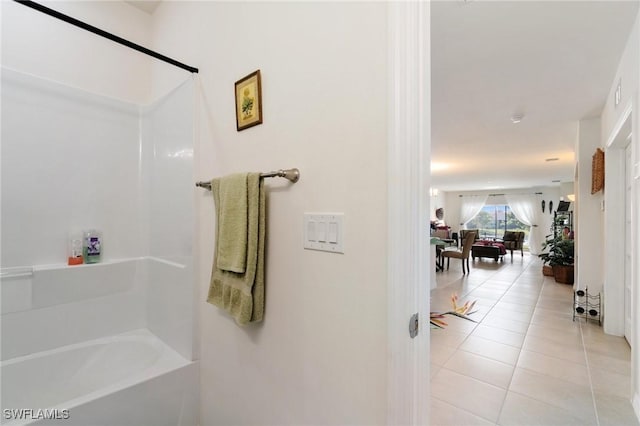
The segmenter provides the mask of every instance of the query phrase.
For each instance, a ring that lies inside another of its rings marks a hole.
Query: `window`
[[[530,227],[519,221],[512,212],[508,205],[485,205],[479,213],[470,221],[466,225],[466,229],[479,229],[480,238],[501,238],[505,231],[525,231],[525,242],[528,242],[528,239]]]

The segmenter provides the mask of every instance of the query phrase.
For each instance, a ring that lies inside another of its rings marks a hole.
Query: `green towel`
[[[211,280],[207,301],[229,312],[239,325],[245,325],[250,322],[257,322],[262,320],[264,311],[264,267],[266,222],[264,186],[259,173],[248,173],[247,178],[246,198],[247,202],[247,237],[246,264],[244,272],[240,273],[220,269],[217,262],[221,225],[220,217],[221,213],[221,179],[213,179],[212,188],[215,204],[217,220],[216,243]]]
[[[247,257],[248,223],[247,173],[238,173],[219,179],[218,192],[216,203],[219,207],[218,214],[217,260],[216,265],[218,269],[239,273],[245,273]]]

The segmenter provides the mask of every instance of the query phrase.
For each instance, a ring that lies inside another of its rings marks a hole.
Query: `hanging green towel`
[[[218,269],[239,273],[245,273],[247,257],[248,222],[247,173],[239,173],[220,178],[216,203],[219,207],[218,218],[217,258],[216,265]]]
[[[217,261],[219,254],[222,221],[221,220],[221,179],[213,179],[212,186],[217,219],[216,234],[216,242],[210,286],[207,301],[229,312],[239,325],[245,325],[250,322],[262,321],[264,310],[264,246],[266,229],[265,194],[263,184],[259,173],[249,173],[246,179],[247,221],[246,258],[245,271],[240,273],[221,269]],[[225,197],[231,197],[232,193],[226,193]]]

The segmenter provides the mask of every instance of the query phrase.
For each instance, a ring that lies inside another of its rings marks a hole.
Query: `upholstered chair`
[[[464,235],[464,237],[461,250],[445,250],[441,252],[442,262],[446,257],[447,263],[447,268],[449,270],[450,258],[454,258],[461,259],[462,263],[462,270],[464,275],[469,269],[469,257],[471,249],[476,237],[476,232],[467,230]],[[466,262],[466,272],[465,269],[465,260]]]
[[[479,234],[480,235],[479,229],[470,229],[468,230],[460,230],[460,240],[462,243],[465,239],[465,235],[470,232],[476,233],[475,234],[475,240],[476,242],[479,238]]]
[[[513,260],[513,250],[520,250],[522,257],[523,255],[523,245],[525,233],[521,231],[506,231],[502,239],[506,250],[510,250],[511,260]]]

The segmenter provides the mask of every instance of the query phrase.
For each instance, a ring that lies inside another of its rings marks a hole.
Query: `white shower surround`
[[[59,424],[99,424],[158,424],[156,416],[142,416],[135,404],[150,404],[148,383],[160,381],[163,389],[155,401],[169,424],[195,424],[197,409],[197,362],[193,362],[193,316],[194,296],[192,258],[193,210],[193,84],[189,81],[148,108],[107,98],[3,68],[2,73],[2,279],[1,352],[3,364],[12,364],[18,359],[48,359],[41,354],[69,345],[78,345],[141,329],[170,351],[175,351],[178,361],[161,372],[149,373],[144,365],[131,375],[138,377],[116,392],[110,385],[98,391],[85,383],[86,394],[78,397],[83,403],[71,409],[71,418]],[[104,231],[104,262],[96,265],[67,266],[65,248],[67,232],[91,227]],[[11,393],[16,384],[2,377],[3,394]],[[91,394],[109,389],[108,396]],[[138,355],[129,350],[127,354],[135,359]],[[171,406],[179,411],[167,413]]]

